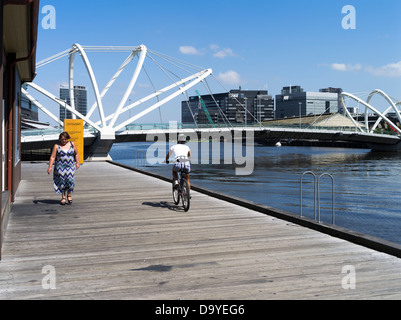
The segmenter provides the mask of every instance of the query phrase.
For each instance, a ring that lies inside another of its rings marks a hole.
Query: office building
[[[86,116],[87,112],[87,92],[86,87],[82,86],[74,86],[74,95],[75,109],[83,115]],[[66,102],[67,105],[71,105],[69,87],[65,85],[60,85],[60,99]],[[67,110],[62,106],[59,107],[60,112],[59,117],[62,122],[65,119],[72,119],[73,117],[71,112]]]
[[[239,90],[231,90],[228,92],[210,95],[202,95],[200,100],[198,96],[191,96],[188,101],[182,101],[182,123],[188,124],[192,123],[203,124],[229,124],[227,123],[236,124],[248,125],[268,120],[274,119],[274,101],[271,95],[268,95],[267,90],[242,90],[239,87]]]
[[[275,115],[276,119],[318,114],[335,113],[339,111],[340,104],[339,95],[342,91],[340,88],[330,88],[320,89],[319,92],[306,92],[299,86],[289,86],[283,88],[280,95],[276,95],[276,110]]]
[[[45,129],[49,127],[49,123],[40,122],[39,120],[38,111],[38,107],[22,94],[21,97],[20,101],[21,105],[21,120],[20,127],[21,125],[21,130],[30,129]],[[24,156],[24,153],[22,153],[22,156]]]
[[[36,106],[28,99],[23,95],[21,95],[21,121],[28,120],[38,121],[39,120],[38,115],[38,107]]]

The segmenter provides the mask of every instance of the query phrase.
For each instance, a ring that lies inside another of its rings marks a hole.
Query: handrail
[[[145,166],[146,158],[146,154],[144,150],[136,150],[135,155],[135,166],[138,167]]]
[[[301,175],[300,184],[300,217],[302,217],[302,186],[303,178],[306,174],[310,174],[313,176],[314,180],[314,219],[316,219],[316,176],[314,172],[310,171],[306,171]]]
[[[320,182],[321,177],[326,176],[330,177],[331,178],[332,186],[332,222],[333,226],[335,223],[334,204],[334,180],[333,176],[327,173],[324,173],[320,175],[318,179],[317,186],[318,212],[318,221],[320,222]]]
[[[327,176],[331,178],[332,186],[332,224],[335,225],[335,221],[334,200],[334,180],[333,176],[327,173],[320,174],[318,178],[315,173],[311,171],[306,171],[301,175],[300,182],[300,216],[302,219],[303,215],[303,206],[302,201],[303,197],[302,188],[303,179],[306,174],[310,174],[313,176],[314,180],[314,220],[318,220],[319,224],[321,222],[320,215],[320,179],[325,176]],[[317,202],[318,211],[318,215],[316,218],[316,204]]]

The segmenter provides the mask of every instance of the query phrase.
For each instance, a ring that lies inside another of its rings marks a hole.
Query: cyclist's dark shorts
[[[176,172],[178,172],[181,168],[182,165],[186,170],[188,174],[191,170],[190,162],[188,161],[186,162],[175,162],[173,169]]]

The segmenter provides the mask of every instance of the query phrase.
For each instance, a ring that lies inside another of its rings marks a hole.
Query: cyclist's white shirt
[[[188,158],[188,154],[190,150],[190,149],[187,145],[183,144],[176,144],[170,148],[170,151],[173,152],[174,159],[176,160],[181,157],[181,158],[183,157]]]

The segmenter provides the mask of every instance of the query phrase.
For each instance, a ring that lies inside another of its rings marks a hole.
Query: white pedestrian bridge
[[[82,119],[88,128],[85,132],[85,144],[89,157],[100,158],[106,156],[114,142],[131,141],[144,141],[155,135],[168,135],[170,139],[179,132],[187,134],[190,138],[223,135],[241,133],[249,138],[262,136],[267,139],[275,140],[289,139],[337,141],[364,143],[374,150],[394,151],[401,149],[400,140],[401,130],[398,125],[401,123],[400,102],[378,89],[371,91],[365,100],[354,94],[344,92],[340,93],[339,101],[345,115],[352,123],[352,127],[322,127],[301,125],[302,119],[299,126],[283,127],[272,126],[266,123],[261,123],[238,99],[237,102],[248,121],[257,124],[250,126],[238,126],[230,122],[216,100],[214,107],[218,109],[225,124],[220,127],[212,122],[206,127],[196,123],[196,114],[190,109],[194,122],[194,127],[171,127],[171,125],[132,125],[143,120],[143,117],[153,111],[159,110],[164,107],[172,100],[180,96],[185,101],[189,101],[188,92],[198,86],[203,86],[208,95],[214,96],[207,79],[214,79],[227,93],[228,91],[213,74],[212,69],[197,66],[148,49],[145,45],[121,47],[85,46],[75,44],[68,49],[39,62],[36,67],[38,71],[53,62],[68,58],[68,76],[69,102],[62,100],[48,90],[35,83],[27,83],[21,93],[62,128],[63,123],[57,115],[60,107],[72,113],[73,118]],[[111,76],[104,88],[100,87],[88,54],[99,54],[104,53],[127,53],[128,56]],[[26,131],[22,132],[22,150],[49,149],[58,139],[59,133],[63,130],[53,129]],[[83,65],[90,80],[94,102],[85,116],[77,110],[74,94],[74,86],[77,82],[76,75],[83,74],[82,70],[75,70]],[[127,83],[122,84],[128,86],[110,113],[106,114],[105,97],[115,83],[128,68],[135,57],[138,61]],[[365,108],[364,121],[357,122],[348,111],[348,100],[358,104],[358,108]],[[139,78],[143,81],[148,80],[150,90],[143,96],[132,95]],[[377,94],[389,107],[382,112],[370,102]],[[378,125],[383,122],[394,131],[394,135],[377,133]],[[378,118],[374,124],[368,123],[369,114],[373,114]],[[44,104],[44,100],[49,100],[57,108],[52,111],[49,104]],[[74,63],[76,56],[81,57],[83,64]],[[396,124],[389,117],[390,112],[395,115]],[[151,76],[151,71],[160,72],[161,75]],[[163,75],[165,81],[158,82]],[[134,102],[129,98],[135,97]],[[206,106],[204,112],[208,114]]]
[[[339,127],[335,128],[331,127],[307,128],[275,126],[255,126],[209,127],[196,127],[190,128],[186,126],[179,125],[173,128],[168,124],[164,125],[160,124],[148,125],[134,125],[128,126],[122,131],[116,132],[115,139],[101,140],[98,137],[98,133],[93,129],[84,129],[85,153],[86,159],[101,160],[107,157],[113,143],[140,141],[176,141],[178,133],[182,133],[186,135],[188,140],[209,139],[248,139],[247,141],[256,141],[262,138],[269,141],[298,140],[310,141],[343,142],[362,144],[375,151],[401,151],[401,140],[399,135],[395,135],[365,132]],[[31,150],[50,149],[58,140],[58,136],[64,129],[56,129],[52,128],[43,130],[23,130],[21,139],[22,143],[22,150]]]

